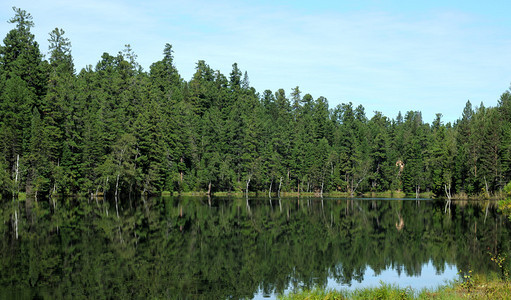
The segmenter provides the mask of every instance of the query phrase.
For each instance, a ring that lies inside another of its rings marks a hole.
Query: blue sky
[[[510,87],[511,79],[511,18],[507,17],[511,7],[511,2],[507,1],[273,1],[220,0],[216,1],[170,1],[158,0],[136,1],[104,0],[72,1],[64,0],[18,1],[0,2],[0,34],[3,38],[13,26],[6,21],[13,16],[12,5],[30,12],[35,22],[34,33],[43,53],[47,53],[49,32],[56,27],[64,29],[72,44],[72,53],[77,71],[89,64],[95,66],[104,51],[114,55],[123,50],[125,44],[130,44],[143,68],[147,71],[151,63],[161,60],[165,42],[173,45],[176,66],[183,78],[189,80],[194,72],[197,61],[203,59],[214,69],[228,75],[235,61],[243,71],[248,71],[250,83],[257,91],[285,89],[288,94],[297,85],[303,93],[309,93],[315,98],[322,96],[327,98],[331,107],[344,103],[363,104],[369,119],[376,110],[391,118],[410,110],[422,111],[425,122],[431,122],[437,113],[442,113],[444,122],[454,121],[459,118],[467,100],[477,107],[483,101],[485,106],[496,106],[501,94]]]

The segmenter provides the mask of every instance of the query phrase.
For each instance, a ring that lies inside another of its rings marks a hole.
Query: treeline
[[[296,86],[289,95],[283,90],[258,92],[250,85],[248,75],[234,64],[228,77],[199,60],[194,74],[188,82],[180,76],[173,63],[173,50],[170,44],[165,44],[162,60],[153,63],[148,71],[143,71],[129,45],[116,55],[104,53],[95,67],[89,66],[76,73],[74,68],[70,42],[58,27],[50,33],[48,59],[44,58],[31,31],[33,24],[31,14],[14,7],[13,29],[7,33],[0,48],[0,186],[5,196],[26,192],[29,197],[42,197],[54,194],[74,195],[81,194],[133,195],[143,193],[202,191],[326,192],[341,191],[354,195],[361,192],[399,190],[409,193],[432,191],[437,196],[456,193],[477,194],[498,192],[511,177],[511,94],[506,90],[496,107],[473,106],[468,101],[460,119],[453,124],[444,124],[439,113],[431,124],[424,122],[420,112],[410,111],[391,120],[377,111],[369,120],[362,106],[354,107],[350,102],[329,108],[327,99],[304,94]]]

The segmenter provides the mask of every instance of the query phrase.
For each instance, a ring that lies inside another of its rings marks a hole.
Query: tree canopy
[[[401,191],[409,193],[431,192],[442,197],[447,191],[460,194],[489,194],[499,191],[511,178],[511,92],[505,91],[496,107],[474,106],[468,101],[457,122],[445,124],[440,113],[431,124],[424,121],[420,111],[407,111],[392,119],[377,111],[369,120],[363,106],[354,107],[352,103],[344,103],[330,109],[325,97],[315,98],[294,86],[287,95],[285,90],[257,92],[250,84],[248,73],[235,63],[227,76],[215,70],[202,60],[197,62],[195,75],[188,81],[182,79],[174,64],[174,52],[170,43],[164,45],[161,60],[152,64],[146,73],[136,61],[137,57],[129,45],[117,54],[104,53],[95,66],[75,72],[70,43],[63,29],[55,28],[49,35],[48,61],[42,54],[31,30],[34,25],[31,14],[14,7],[14,16],[9,22],[16,26],[6,35],[0,48],[0,187],[4,195],[13,195],[21,191],[34,198],[56,194],[106,195],[194,191],[259,191],[278,193],[286,191],[319,193],[339,191],[354,195],[364,192]]]

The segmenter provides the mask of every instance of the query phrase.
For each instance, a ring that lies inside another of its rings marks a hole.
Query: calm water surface
[[[323,199],[317,198],[245,199],[183,197],[165,197],[137,200],[122,200],[118,218],[114,205],[106,201],[61,200],[55,209],[44,202],[31,205],[12,202],[2,204],[0,298],[201,298],[205,299],[274,298],[278,295],[302,288],[324,287],[349,289],[370,286],[378,286],[380,281],[416,288],[433,287],[459,277],[459,272],[488,273],[498,271],[490,260],[490,253],[510,254],[510,223],[498,213],[493,202],[453,203],[448,209],[443,201],[394,199]],[[16,218],[19,235],[16,239]]]

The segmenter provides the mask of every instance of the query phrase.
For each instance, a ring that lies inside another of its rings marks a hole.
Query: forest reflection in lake
[[[287,198],[279,199],[258,199],[183,197],[161,197],[124,202],[117,218],[114,205],[104,202],[65,200],[54,208],[42,202],[27,210],[23,203],[10,202],[3,204],[0,226],[3,237],[1,243],[0,298],[71,298],[205,298],[210,299],[251,298],[255,295],[276,295],[295,288],[329,287],[333,281],[343,287],[362,282],[370,269],[371,276],[377,278],[390,269],[404,276],[421,278],[423,268],[432,268],[441,275],[447,268],[486,274],[496,270],[488,252],[510,254],[510,226],[506,217],[499,214],[493,202],[454,203],[446,210],[445,201],[423,200]],[[15,232],[15,217],[18,222],[18,239]]]

